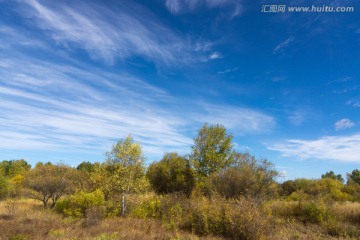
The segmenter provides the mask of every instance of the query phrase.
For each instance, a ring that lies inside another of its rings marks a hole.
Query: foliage
[[[5,160],[1,162],[0,163],[0,175],[2,175],[8,178],[11,178],[16,176],[17,175],[22,175],[26,173],[31,167],[24,159],[19,159],[21,160],[8,160],[10,161]]]
[[[130,135],[125,138],[126,139],[121,139],[114,145],[113,146],[111,151],[106,153],[107,159],[107,164],[110,165],[122,164],[124,167],[138,165],[142,165],[144,161],[144,158],[140,144],[134,142],[133,137]]]
[[[9,184],[8,179],[6,179],[1,173],[0,176],[0,200],[4,199],[8,196],[9,190]]]
[[[55,210],[60,213],[62,213],[68,216],[75,217],[84,217],[87,210],[92,208],[95,207],[99,207],[104,205],[105,204],[105,200],[103,192],[100,190],[96,190],[93,192],[88,193],[82,191],[75,193],[77,194],[71,195],[68,199],[62,200],[57,202],[55,206]]]
[[[140,199],[136,202],[131,210],[130,216],[131,214],[131,216],[143,219],[152,218],[159,218],[160,216],[161,200],[162,198],[158,196],[150,196],[142,199]]]
[[[360,185],[360,170],[356,169],[354,170],[350,173],[347,174],[348,180],[348,184],[356,184]]]
[[[211,125],[205,124],[202,128],[198,130],[198,135],[194,140],[194,144],[192,147],[192,152],[191,157],[196,173],[200,179],[205,178],[211,174],[216,172],[228,166],[233,162],[232,151],[233,144],[232,143],[232,135],[228,134],[224,126],[218,124],[216,125]]]
[[[245,154],[234,152],[234,162],[233,166],[224,169],[212,175],[212,183],[217,191],[223,196],[227,198],[233,198],[241,196],[245,196],[255,198],[259,198],[268,197],[275,194],[276,190],[275,178],[278,176],[278,172],[274,168],[272,163],[265,159],[258,160],[253,156],[248,153]]]
[[[104,192],[106,200],[117,198],[121,195],[135,193],[140,193],[146,191],[148,188],[148,183],[145,174],[145,170],[144,166],[140,165],[134,165],[124,166],[120,164],[110,165],[104,163],[99,166],[91,175],[92,186],[96,189],[100,189]]]
[[[138,143],[134,143],[132,136],[128,136],[124,139],[120,139],[113,147],[111,151],[107,153],[107,159],[106,163],[101,166],[100,172],[106,176],[108,182],[104,186],[108,194],[117,193],[123,194],[140,192],[144,189],[145,175],[144,158],[141,147]],[[102,186],[103,184],[101,181],[100,183]]]
[[[122,199],[122,215],[125,216],[126,206],[126,196],[130,194],[143,192],[148,189],[148,182],[145,175],[144,158],[140,144],[134,142],[132,136],[128,136],[124,139],[121,139],[113,146],[111,151],[106,153],[107,157],[106,162],[94,168],[94,170],[91,174],[92,185],[97,189],[101,189],[105,195],[105,199],[117,202],[120,196]]]
[[[356,201],[360,202],[360,185],[358,184],[352,184],[348,185],[345,185],[343,190],[344,192],[352,197],[352,201]]]
[[[84,162],[82,162],[78,165],[76,169],[83,172],[89,172],[87,173],[93,172],[95,168],[95,164],[91,164],[93,163],[82,161]]]
[[[309,196],[310,197],[320,197],[335,201],[347,201],[356,200],[356,191],[351,191],[351,187],[342,185],[344,184],[338,180],[330,178],[324,178],[322,179],[317,179],[313,180],[305,179],[300,179],[290,180],[285,182],[280,185],[280,191],[283,196],[288,196],[293,197],[296,193],[300,191]]]
[[[302,199],[295,201],[280,201],[278,200],[274,202],[270,203],[271,214],[275,216],[280,216],[288,220],[295,219],[305,224],[312,223],[318,224],[335,220],[335,216],[334,214],[332,205],[326,202],[320,198],[314,199]]]
[[[24,182],[25,186],[30,190],[27,192],[30,197],[38,200],[43,202],[43,206],[47,208],[47,204],[50,199],[52,200],[51,208],[53,208],[60,197],[66,193],[69,193],[73,191],[73,184],[74,180],[75,170],[67,166],[63,165],[43,165],[39,164],[33,169],[28,172],[25,177]]]
[[[189,161],[185,158],[180,156],[176,153],[167,153],[160,162],[152,163],[149,167],[147,171],[147,177],[149,180],[151,185],[156,193],[161,194],[165,194],[177,192],[184,193],[189,197],[195,185],[195,179],[193,170],[190,166]]]
[[[271,232],[272,227],[269,219],[264,211],[260,207],[250,200],[243,198],[241,198],[235,201],[225,201],[221,199],[216,199],[211,202],[207,199],[203,199],[200,201],[196,201],[190,210],[189,214],[182,226],[186,229],[191,230],[199,234],[210,234],[221,235],[231,239],[261,239]]]
[[[341,174],[337,174],[337,175],[332,171],[328,172],[325,172],[327,173],[321,175],[322,180],[323,179],[328,178],[332,179],[337,180],[343,183],[344,181],[343,176],[342,178]]]

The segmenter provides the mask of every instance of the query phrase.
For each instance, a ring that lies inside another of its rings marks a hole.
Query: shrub
[[[190,215],[183,224],[183,228],[190,230],[198,234],[210,234],[221,235],[233,239],[261,239],[271,231],[272,225],[269,218],[262,209],[261,207],[242,197],[240,200],[228,201],[221,199],[216,199],[211,202],[205,199],[202,199],[201,203],[192,206]]]
[[[150,218],[159,218],[160,216],[160,212],[161,198],[157,196],[150,196],[150,197],[143,199],[135,206],[131,209],[130,215],[139,218],[143,219]]]
[[[314,201],[306,201],[300,210],[300,216],[304,222],[319,223],[323,223],[321,222],[327,221],[332,218],[332,214],[330,208],[324,202]]]
[[[9,189],[9,185],[8,181],[5,177],[0,174],[0,200],[5,199],[8,195]]]
[[[68,216],[77,217],[84,217],[87,209],[94,207],[99,207],[104,205],[105,203],[104,195],[102,191],[100,190],[96,190],[93,192],[87,193],[82,191],[70,196],[68,199],[60,201],[56,204],[55,209],[56,211],[64,214]]]
[[[104,206],[93,206],[91,207],[86,209],[85,213],[86,217],[84,221],[83,220],[83,225],[84,227],[93,226],[97,224],[103,219],[105,215],[106,209]]]

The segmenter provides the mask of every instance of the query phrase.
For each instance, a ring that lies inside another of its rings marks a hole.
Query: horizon
[[[358,65],[360,58],[360,42],[359,1],[334,1],[278,0],[281,6],[309,7],[314,6],[354,7],[354,12],[266,12],[268,4],[264,1],[234,0],[202,0],[106,1],[68,1],[32,0],[20,1],[0,0],[3,13],[0,17],[0,58],[0,160],[24,159],[33,166],[38,162],[63,162],[73,167],[84,161],[103,162],[106,153],[117,140],[131,134],[143,148],[147,164],[161,159],[165,152],[190,153],[194,138],[204,123],[223,125],[234,137],[235,150],[242,152],[246,151],[259,158],[265,158],[272,162],[278,171],[285,174],[285,180],[300,178],[320,178],[322,174],[332,171],[343,176],[360,166],[360,69]]]

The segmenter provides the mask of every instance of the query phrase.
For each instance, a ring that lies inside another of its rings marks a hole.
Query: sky
[[[84,0],[0,0],[0,160],[24,159],[34,166],[38,161],[60,163],[76,166],[83,161],[102,162],[114,143],[130,134],[142,145],[147,164],[160,160],[165,152],[190,153],[194,138],[204,123],[224,125],[234,137],[234,148],[242,152],[247,151],[259,158],[266,158],[274,164],[285,180],[303,177],[318,178],[324,173],[332,170],[343,175],[360,167],[360,2],[356,0],[150,0],[146,1]],[[289,12],[261,12],[270,5],[355,7],[353,12]]]

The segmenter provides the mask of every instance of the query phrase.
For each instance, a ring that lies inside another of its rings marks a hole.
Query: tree
[[[124,166],[125,167],[129,166],[142,165],[144,161],[144,158],[140,144],[134,142],[133,137],[129,134],[125,139],[121,139],[114,145],[113,146],[111,151],[106,153],[107,159],[106,161],[108,165],[120,164]]]
[[[8,179],[6,179],[1,173],[0,176],[0,200],[5,199],[8,195],[9,190],[9,186]]]
[[[258,160],[253,156],[248,153],[240,153],[234,152],[233,156],[234,158],[234,164],[212,175],[212,183],[215,187],[215,188],[219,193],[227,198],[233,198],[241,195],[244,196],[256,198],[262,198],[272,196],[275,192],[275,179],[278,175],[278,172],[274,169],[274,165],[266,159],[262,159]]]
[[[224,126],[218,124],[214,125],[208,125],[206,122],[203,127],[198,130],[198,134],[194,141],[194,145],[192,147],[192,153],[191,157],[196,173],[201,180],[207,177],[211,174],[231,165],[233,161],[232,146],[233,148],[232,139],[232,135],[228,134]]]
[[[24,181],[24,185],[29,188],[28,194],[30,197],[43,202],[44,207],[47,207],[47,204],[50,199],[52,200],[51,208],[54,207],[58,199],[66,193],[72,192],[73,188],[73,181],[75,173],[75,170],[67,166],[63,165],[44,165],[38,164],[35,168],[29,171],[26,175]]]
[[[336,180],[337,180],[343,183],[344,181],[344,180],[341,175],[341,174],[336,175],[333,171],[329,171],[331,172],[326,172],[326,173],[321,175],[321,177],[322,179],[329,178]]]
[[[19,159],[21,160],[5,160],[0,163],[0,174],[8,178],[16,177],[15,176],[20,174],[22,175],[26,172],[31,168],[31,165],[27,163],[24,159]]]
[[[140,144],[134,142],[133,138],[129,134],[125,139],[121,139],[113,146],[111,151],[106,153],[107,159],[105,163],[101,166],[100,171],[103,176],[106,176],[105,182],[100,182],[104,193],[108,198],[111,194],[115,194],[119,193],[122,197],[122,215],[125,216],[126,204],[126,195],[137,192],[143,191],[147,186],[146,178],[145,175],[144,158]]]
[[[194,170],[190,167],[189,160],[181,156],[176,153],[166,153],[160,162],[152,163],[149,167],[147,171],[147,177],[149,180],[151,185],[156,193],[161,194],[166,194],[170,193],[179,192],[185,194],[189,197],[195,185]]]
[[[348,182],[346,183],[351,184],[359,184],[360,186],[360,170],[356,169],[354,170],[350,173],[347,174],[348,180]]]
[[[89,173],[94,171],[95,165],[89,162],[86,162],[84,161],[82,162],[78,165],[76,169],[83,172],[87,172]]]

